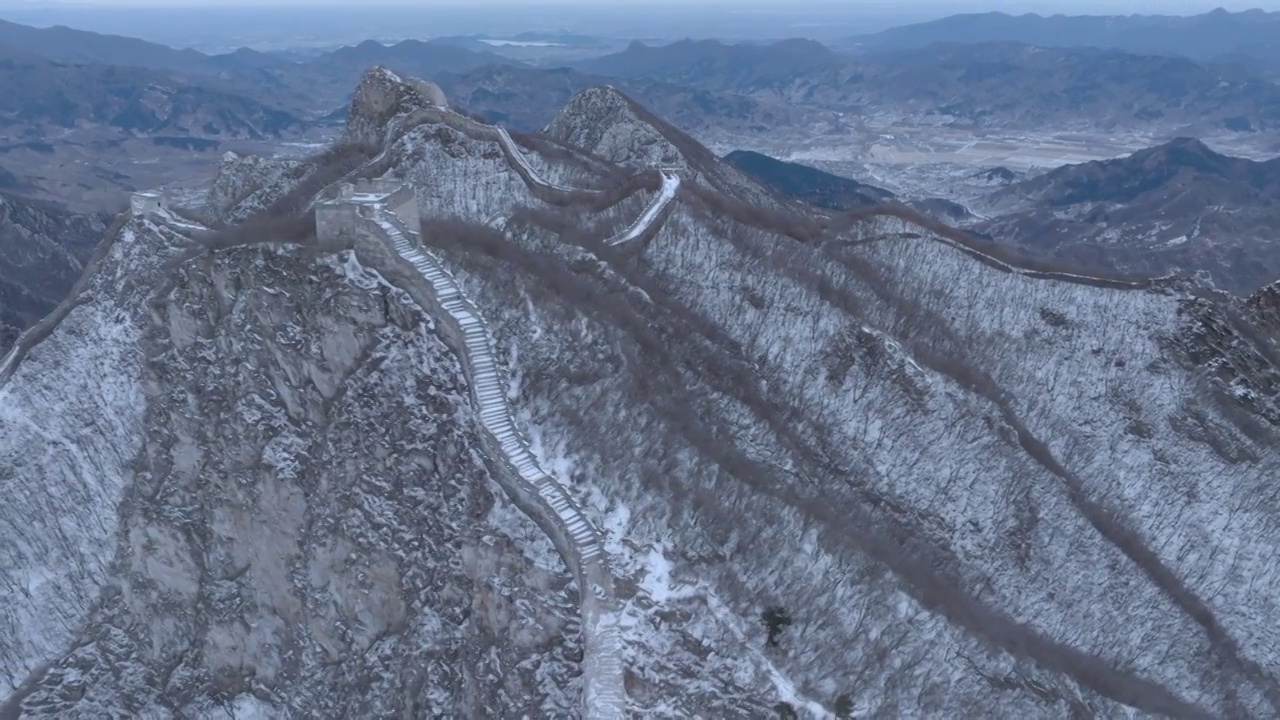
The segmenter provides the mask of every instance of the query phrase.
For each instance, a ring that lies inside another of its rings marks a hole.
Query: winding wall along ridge
[[[605,241],[609,245],[616,245],[631,241],[642,237],[662,214],[675,198],[680,186],[680,177],[674,173],[664,170],[661,172],[662,182],[659,190],[639,217],[624,231]]]
[[[497,479],[516,504],[549,535],[579,584],[583,639],[584,717],[606,719],[626,717],[623,651],[619,621],[619,606],[613,592],[613,578],[598,531],[559,482],[541,469],[515,419],[505,393],[506,381],[495,355],[492,335],[482,317],[438,258],[412,239],[413,233],[379,205],[364,205],[359,212],[369,233],[390,246],[397,256],[425,280],[431,292],[425,303],[419,294],[410,292],[423,308],[443,323],[445,331],[441,335],[462,359],[481,426],[481,434]]]
[[[518,166],[521,174],[535,183],[558,192],[566,193],[583,192],[577,189],[558,185],[548,182],[537,173],[528,162],[506,129],[498,125],[494,125],[498,139],[509,158]]]

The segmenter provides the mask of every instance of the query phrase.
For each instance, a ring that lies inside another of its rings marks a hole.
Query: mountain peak
[[[670,135],[678,132],[653,116],[612,85],[601,85],[582,90],[570,99],[545,130],[546,134],[564,142],[583,148],[609,161],[623,164],[676,166],[687,165],[683,150],[696,148],[710,154],[690,138],[687,149],[678,137],[674,143]]]
[[[573,96],[543,132],[565,144],[580,148],[600,158],[623,165],[666,168],[674,170],[687,180],[704,183],[727,193],[746,200],[772,206],[777,200],[756,181],[732,165],[726,163],[692,137],[660,118],[613,86],[603,85],[586,89]]]
[[[1247,159],[1221,155],[1194,137],[1178,137],[1163,144],[1140,150],[1124,157],[1061,167],[1012,187],[1009,192],[1032,194],[1053,205],[1068,205],[1084,202],[1130,202],[1143,194],[1162,190],[1168,183],[1211,182],[1224,178],[1239,179],[1238,189],[1263,189],[1274,185],[1273,173],[1254,171],[1262,165]]]
[[[446,98],[438,85],[415,78],[404,78],[384,66],[375,65],[364,73],[357,88],[348,116],[346,136],[349,141],[359,143],[378,143],[382,141],[386,126],[394,118],[421,108],[447,106]]]
[[[1138,161],[1144,170],[1156,169],[1174,172],[1185,168],[1193,171],[1220,175],[1228,172],[1242,160],[1236,158],[1230,158],[1214,151],[1197,138],[1191,137],[1178,137],[1163,144],[1133,154],[1129,159]]]
[[[1157,146],[1168,150],[1172,150],[1184,152],[1189,152],[1202,155],[1219,155],[1197,138],[1184,136],[1175,138],[1169,141],[1162,146]]]

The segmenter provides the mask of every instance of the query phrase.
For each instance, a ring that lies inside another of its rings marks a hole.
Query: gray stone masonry
[[[578,583],[583,634],[584,717],[593,720],[613,720],[625,717],[627,704],[625,685],[625,652],[619,625],[619,604],[614,593],[612,574],[599,532],[565,488],[539,465],[505,395],[506,373],[495,357],[492,334],[482,317],[441,262],[420,243],[416,205],[411,194],[407,200],[377,181],[340,187],[335,198],[317,206],[317,234],[323,246],[350,236],[361,264],[377,271],[389,282],[403,290],[433,319],[441,339],[461,358],[480,425],[484,460],[509,498],[547,534]]]

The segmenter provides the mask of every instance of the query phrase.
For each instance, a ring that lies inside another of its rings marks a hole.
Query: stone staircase
[[[549,182],[540,176],[533,168],[506,129],[498,125],[492,126],[496,132],[499,142],[509,159],[521,170],[523,175],[534,183],[561,193],[590,193],[595,191],[586,191],[554,184]]]
[[[368,220],[371,233],[389,243],[397,255],[428,283],[437,307],[423,306],[446,327],[442,335],[459,353],[470,382],[472,399],[481,423],[489,460],[495,464],[495,475],[516,504],[546,531],[578,581],[584,648],[584,717],[604,719],[625,718],[627,701],[624,683],[624,649],[619,622],[619,604],[614,595],[612,574],[599,532],[564,487],[540,466],[515,420],[506,392],[506,375],[497,361],[492,334],[475,306],[464,294],[456,280],[437,257],[422,246],[413,232],[377,203],[362,206],[359,216]]]

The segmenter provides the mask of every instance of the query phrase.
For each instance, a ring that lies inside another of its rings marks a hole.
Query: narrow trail
[[[376,202],[359,206],[365,232],[388,246],[424,280],[429,291],[426,303],[419,293],[409,292],[441,325],[441,336],[462,359],[469,382],[473,404],[480,419],[485,450],[495,477],[516,505],[547,533],[578,582],[583,638],[584,718],[601,719],[625,718],[627,700],[624,682],[624,652],[620,624],[620,605],[614,594],[613,577],[599,532],[560,483],[540,467],[524,434],[518,426],[506,395],[507,379],[496,359],[492,334],[474,304],[466,297],[455,279],[436,256],[425,249],[415,234]]]

